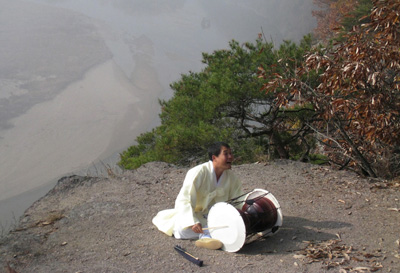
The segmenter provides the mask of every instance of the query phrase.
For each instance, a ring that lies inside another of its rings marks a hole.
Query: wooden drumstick
[[[226,228],[230,226],[216,226],[218,227],[213,227],[203,228],[203,230],[207,230],[216,229]]]

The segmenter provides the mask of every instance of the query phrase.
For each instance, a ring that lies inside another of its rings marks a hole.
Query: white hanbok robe
[[[174,208],[161,211],[153,218],[152,222],[159,230],[172,237],[175,228],[182,228],[191,226],[197,223],[201,223],[203,227],[207,225],[206,217],[211,207],[218,202],[224,202],[236,197],[242,195],[242,185],[239,179],[235,176],[231,170],[225,170],[221,176],[218,182],[213,167],[212,160],[190,169],[186,175],[183,185],[176,199]]]

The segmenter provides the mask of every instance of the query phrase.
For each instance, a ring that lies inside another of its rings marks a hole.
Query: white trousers
[[[190,228],[192,227],[186,227],[182,228],[178,228],[174,229],[174,237],[177,239],[196,239],[207,238],[211,238],[210,234],[208,230],[204,230],[203,232],[205,233],[196,233]],[[204,228],[208,227],[206,226],[202,227]]]

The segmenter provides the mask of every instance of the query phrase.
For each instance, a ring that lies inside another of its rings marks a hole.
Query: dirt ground
[[[11,272],[5,264],[19,272],[201,272],[351,272],[400,272],[400,187],[399,183],[362,178],[351,172],[334,170],[328,167],[289,161],[277,161],[269,163],[248,164],[232,167],[243,183],[245,192],[258,188],[270,191],[280,203],[284,217],[282,228],[273,236],[259,239],[234,253],[197,248],[191,240],[177,240],[160,232],[153,226],[151,219],[160,210],[173,207],[174,201],[188,169],[159,162],[149,163],[134,171],[127,171],[120,175],[108,178],[95,178],[74,176],[62,178],[53,190],[32,205],[21,218],[18,226],[0,241],[0,271]],[[173,249],[177,245],[182,246],[186,251],[202,260],[204,264],[200,267],[186,260]]]

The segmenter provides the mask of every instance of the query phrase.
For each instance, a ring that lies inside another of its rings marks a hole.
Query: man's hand
[[[199,223],[197,223],[190,228],[196,233],[204,233],[202,227],[203,226]]]

